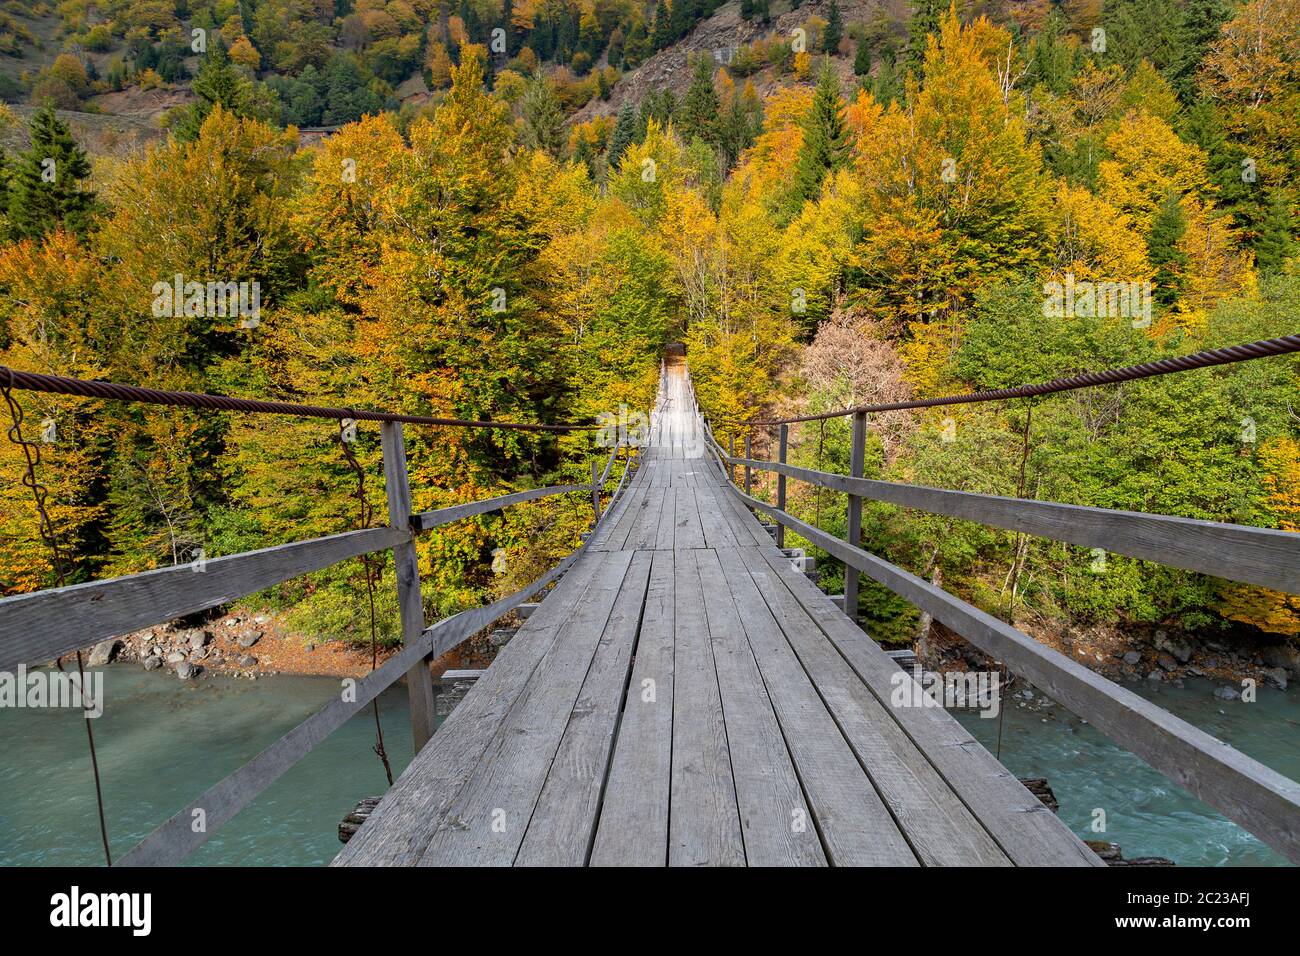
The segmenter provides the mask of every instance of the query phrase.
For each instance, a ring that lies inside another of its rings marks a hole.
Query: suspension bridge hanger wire
[[[598,429],[601,425],[590,423],[542,424],[461,419],[299,404],[287,402],[244,399],[212,394],[154,389],[125,384],[20,371],[0,364],[0,380],[9,388],[109,400],[131,401],[157,405],[341,420],[345,419],[426,425],[541,432],[566,432]]]
[[[965,394],[882,404],[862,405],[842,410],[783,419],[743,421],[720,419],[718,423],[754,426],[767,426],[826,420],[849,415],[1033,397],[1084,388],[1135,380],[1177,372],[1218,366],[1256,359],[1300,352],[1300,334],[1281,337],[1193,353],[1130,366],[1076,375],[1044,382]]]

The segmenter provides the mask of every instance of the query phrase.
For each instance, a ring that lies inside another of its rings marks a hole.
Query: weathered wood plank
[[[673,866],[744,866],[745,852],[714,659],[707,632],[702,593],[695,551],[677,548],[675,552],[675,643],[673,743],[670,809],[669,864]]]
[[[674,550],[676,524],[676,497],[679,490],[671,487],[662,487],[663,495],[663,504],[655,541],[655,550]]]
[[[633,555],[629,552],[611,552],[601,556],[594,581],[552,647],[530,677],[521,694],[441,819],[420,859],[420,866],[507,866],[513,863],[564,731],[625,579]]]
[[[423,512],[411,516],[411,527],[417,531],[426,531],[475,516],[500,510],[512,505],[562,494],[578,492],[591,493],[593,486],[589,484],[568,484],[527,490]]]
[[[710,548],[725,548],[738,546],[738,540],[729,523],[719,506],[713,490],[706,486],[698,486],[691,489],[695,497],[698,514],[706,546]]]
[[[797,741],[823,746],[837,726],[851,752],[836,750],[816,765],[816,771],[805,771],[802,758],[798,763],[812,795],[813,782],[845,774],[844,765],[860,763],[879,798],[869,809],[905,835],[909,859],[919,858],[926,866],[955,865],[1009,866],[1008,858],[835,649],[756,549],[722,555],[736,599],[753,609],[745,620],[770,689],[794,751]],[[870,822],[872,815],[850,810],[821,825],[829,846],[836,825]],[[811,709],[813,720],[825,720],[831,727],[793,723]],[[852,862],[869,863],[880,861],[860,858]],[[817,702],[818,707],[805,703],[805,697]]]
[[[411,539],[409,531],[384,527],[354,531],[208,560],[199,565],[186,564],[110,579],[44,590],[0,599],[0,669],[11,670],[20,664],[39,664],[100,641],[231,602],[290,579],[366,554],[393,547]]]
[[[673,546],[675,550],[702,548],[706,545],[697,502],[692,487],[676,486],[676,490],[674,520],[674,542]]]
[[[714,550],[701,550],[696,555],[709,638],[712,647],[747,863],[752,866],[825,866],[826,858],[782,732],[732,596],[728,580]],[[895,845],[908,860],[912,856],[881,806],[880,811],[886,825],[894,831]],[[808,694],[816,701],[815,692],[809,687]]]
[[[636,651],[633,671],[618,732],[590,862],[597,866],[663,866],[667,859],[674,697],[674,555],[671,551],[655,551]]]
[[[634,554],[622,586],[550,766],[514,864],[534,866],[579,866],[585,863],[593,841],[601,797],[627,683],[650,576],[653,551]]]
[[[655,550],[659,526],[664,507],[665,489],[660,488],[647,489],[636,520],[624,544],[628,550]]]
[[[1092,548],[1291,593],[1300,593],[1300,533],[1171,516],[1021,499],[835,475],[772,462],[736,460],[733,461],[871,499]]]

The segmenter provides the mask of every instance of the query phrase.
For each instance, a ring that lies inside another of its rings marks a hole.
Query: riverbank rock
[[[1233,688],[1226,685],[1217,688],[1214,692],[1214,696],[1219,699],[1226,700],[1238,700],[1240,696],[1239,692]]]
[[[196,629],[188,632],[184,638],[188,643],[192,651],[200,651],[213,639],[212,635],[209,631],[201,629]]]
[[[1288,685],[1288,672],[1283,666],[1264,669],[1264,675],[1267,680],[1274,684],[1280,689],[1285,690]]]
[[[251,655],[244,655],[239,658],[238,664],[242,667],[251,667],[256,666],[258,662],[257,658]]]
[[[258,643],[262,636],[262,632],[251,632],[238,638],[237,642],[239,647],[243,649],[249,649]]]
[[[1259,656],[1267,666],[1277,668],[1284,668],[1289,671],[1292,678],[1300,678],[1300,649],[1287,644],[1280,644],[1261,648]]]
[[[179,679],[184,680],[190,680],[196,678],[202,673],[203,669],[201,666],[187,662],[182,662],[176,669],[176,674]]]
[[[117,638],[111,638],[95,645],[88,659],[88,665],[93,667],[106,665],[114,659],[123,645],[122,641]]]
[[[183,663],[186,659],[186,655],[179,651],[173,651],[166,655],[166,663],[176,665]]]
[[[1140,653],[1136,651],[1129,651],[1123,655],[1123,659],[1124,663],[1130,666],[1135,666],[1141,662],[1142,657]]]
[[[163,661],[161,657],[156,655],[151,655],[144,658],[142,665],[145,671],[150,671],[158,669],[163,666]]]

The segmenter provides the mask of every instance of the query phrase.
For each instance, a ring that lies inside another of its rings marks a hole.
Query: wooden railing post
[[[852,428],[852,440],[850,464],[850,476],[854,478],[862,478],[864,469],[866,426],[866,412],[854,412]],[[858,621],[858,591],[860,571],[845,565],[844,604],[845,613],[854,621]],[[860,546],[861,530],[861,514],[862,500],[861,496],[849,494],[848,499],[848,524],[846,537],[849,544],[855,548]]]
[[[747,463],[744,467],[744,490],[747,495],[751,494],[751,468]],[[752,458],[751,437],[752,439],[752,429],[746,433],[744,441],[744,455],[747,460]]]
[[[412,509],[402,423],[383,422],[381,431],[387,499],[390,526],[399,530],[409,529]],[[419,640],[425,628],[425,623],[416,547],[413,538],[395,545],[393,549],[403,641],[409,645]],[[435,707],[429,657],[423,657],[407,671],[410,715],[415,752],[419,752],[435,731]]]
[[[728,457],[735,458],[735,438],[734,433],[729,436]],[[733,485],[735,482],[735,475],[734,464],[728,461],[728,479]]]
[[[782,423],[779,429],[779,463],[785,464],[787,460],[788,444],[788,424]],[[777,480],[777,502],[776,507],[783,512],[786,507],[786,476],[778,473]],[[785,525],[777,522],[776,543],[778,548],[785,548]]]
[[[601,490],[600,481],[601,479],[599,462],[593,458],[591,465],[591,486],[592,504],[594,516],[593,521],[593,527],[599,522],[601,515],[601,507],[600,502]]]

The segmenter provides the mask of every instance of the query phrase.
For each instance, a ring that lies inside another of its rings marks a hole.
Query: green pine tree
[[[1180,30],[1181,13],[1176,0],[1114,0],[1105,4],[1103,16],[1103,25],[1106,31],[1106,51],[1103,58],[1107,62],[1117,62],[1131,72],[1143,58],[1168,77],[1171,70],[1186,57]]]
[[[927,37],[932,34],[938,35],[940,19],[943,8],[940,0],[917,0],[913,3],[911,15],[908,22],[908,44],[904,66],[906,70],[920,75],[927,46]]]
[[[543,77],[539,77],[530,82],[520,101],[520,110],[523,123],[522,138],[525,146],[545,151],[558,158],[562,155],[565,143],[564,130],[564,115],[558,99],[549,82]]]
[[[859,41],[856,48],[854,62],[853,66],[854,74],[860,77],[866,77],[870,75],[871,69],[871,58],[870,49],[866,41]]]
[[[895,57],[891,51],[886,51],[874,76],[871,81],[870,92],[873,98],[883,105],[900,100],[903,94],[903,87],[897,72]]]
[[[717,145],[720,102],[714,85],[715,67],[713,59],[707,54],[701,54],[695,58],[691,82],[683,99],[679,113],[680,131],[685,141],[689,142],[694,136],[707,143]]]
[[[1187,0],[1181,11],[1178,27],[1177,54],[1166,73],[1166,77],[1184,102],[1191,103],[1196,99],[1197,91],[1196,75],[1200,65],[1211,44],[1218,38],[1222,24],[1232,16],[1232,4],[1226,0]]]
[[[795,193],[801,202],[814,200],[820,195],[821,185],[827,173],[843,163],[847,149],[848,135],[836,76],[827,59],[820,73],[812,104],[803,124],[804,141],[799,154],[795,175]]]
[[[835,54],[843,37],[843,21],[837,0],[831,0],[830,7],[828,13],[827,22],[822,34],[822,44],[823,52],[829,55]]]
[[[1275,189],[1266,209],[1265,215],[1253,244],[1258,270],[1264,274],[1274,274],[1282,271],[1288,260],[1297,254],[1297,225],[1287,196],[1282,189]]]
[[[1154,300],[1162,306],[1168,306],[1180,296],[1184,282],[1183,273],[1187,256],[1179,250],[1177,244],[1186,231],[1186,219],[1180,204],[1180,196],[1171,192],[1162,202],[1153,220],[1148,237],[1149,261],[1156,267]]]
[[[197,139],[204,121],[216,105],[238,116],[248,116],[251,99],[250,83],[241,76],[230,60],[224,43],[218,39],[206,52],[192,85],[192,91],[198,99],[180,114],[173,127],[173,133],[178,140],[185,142]]]
[[[30,122],[31,146],[18,157],[8,182],[7,203],[10,236],[14,239],[37,239],[61,227],[83,239],[90,231],[95,207],[95,193],[81,187],[92,171],[85,152],[73,139],[67,126],[59,120],[52,109],[42,108],[35,113]]]
[[[610,138],[607,157],[607,165],[612,170],[617,168],[622,155],[635,140],[637,132],[637,121],[635,112],[630,103],[625,103],[619,112],[618,119]]]
[[[658,0],[656,8],[652,34],[653,42],[653,47],[656,52],[665,48],[673,42],[670,9],[667,0]]]

